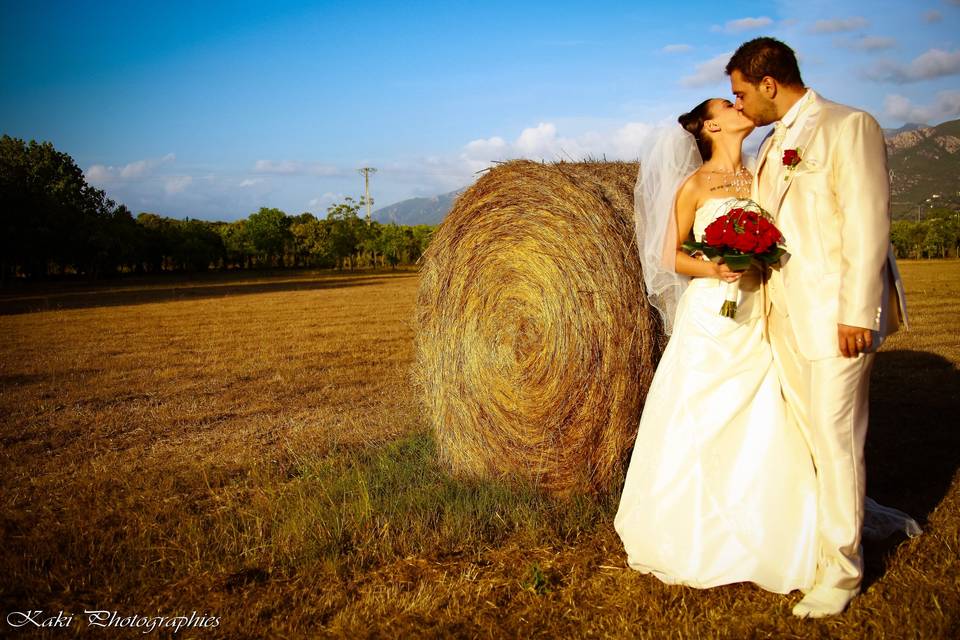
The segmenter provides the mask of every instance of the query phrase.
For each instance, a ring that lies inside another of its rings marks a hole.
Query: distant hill
[[[953,120],[934,126],[905,131],[887,138],[887,145],[891,175],[891,197],[894,218],[915,215],[919,205],[933,204],[939,206],[960,207],[960,120]]]
[[[907,123],[897,129],[883,129],[884,137],[891,138],[899,134],[929,127],[931,125],[919,123]]]
[[[401,225],[436,225],[440,224],[452,207],[455,199],[468,188],[464,187],[451,192],[431,197],[419,197],[406,200],[378,209],[371,214],[372,219],[385,224],[392,222]]]

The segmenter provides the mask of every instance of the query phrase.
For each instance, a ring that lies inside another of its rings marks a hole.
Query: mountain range
[[[401,201],[391,205],[378,209],[371,214],[371,218],[383,224],[394,222],[400,225],[439,225],[451,209],[456,198],[468,188],[465,186],[457,190],[431,197],[419,197]]]
[[[960,120],[953,120],[931,127],[925,127],[903,132],[887,138],[888,161],[891,177],[891,198],[894,218],[912,216],[922,212],[922,207],[937,206],[960,207]]]
[[[895,218],[914,216],[925,207],[938,206],[960,207],[960,120],[952,120],[933,126],[909,123],[898,129],[885,129],[891,184],[892,213]],[[382,223],[396,222],[401,225],[439,225],[452,207],[457,197],[468,188],[464,187],[454,191],[431,197],[421,197],[405,200],[374,211],[371,217]]]

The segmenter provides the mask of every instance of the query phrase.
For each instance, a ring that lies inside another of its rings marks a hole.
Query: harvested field
[[[412,321],[420,275],[413,271],[348,274],[217,275],[190,280],[130,280],[86,286],[49,285],[0,291],[0,480],[2,549],[0,596],[4,610],[76,613],[69,630],[21,628],[13,637],[143,637],[139,629],[114,633],[88,625],[83,609],[117,611],[120,616],[216,616],[218,625],[177,634],[194,638],[327,637],[453,637],[954,638],[960,636],[960,429],[960,261],[902,262],[913,328],[889,339],[874,368],[867,491],[879,501],[911,512],[925,530],[919,538],[868,546],[866,589],[843,615],[822,621],[797,621],[789,613],[800,594],[784,597],[742,584],[705,591],[669,586],[628,569],[612,523],[618,496],[551,498],[528,486],[452,478],[436,460],[437,449],[409,378],[414,359]]]

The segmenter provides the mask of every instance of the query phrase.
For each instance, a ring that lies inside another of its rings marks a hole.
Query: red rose
[[[747,233],[737,234],[732,246],[743,253],[751,253],[755,248],[757,239],[755,235]]]
[[[788,149],[784,151],[782,161],[783,165],[789,167],[793,167],[800,163],[801,159],[798,150],[794,149]]]
[[[736,241],[738,236],[732,222],[728,222],[725,226],[723,232],[723,236],[722,240],[723,244],[732,247]]]
[[[704,240],[708,245],[717,247],[723,244],[723,229],[725,222],[725,218],[719,218],[706,227],[705,231]]]
[[[777,244],[782,241],[782,235],[776,227],[767,221],[761,218],[760,230],[757,253],[765,253]]]

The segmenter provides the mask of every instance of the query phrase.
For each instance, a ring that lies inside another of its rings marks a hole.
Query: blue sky
[[[630,159],[649,127],[670,121],[708,96],[730,97],[724,62],[741,42],[760,35],[779,37],[797,50],[805,82],[827,98],[867,109],[889,128],[911,121],[937,123],[960,115],[960,0],[879,1],[705,2],[539,2],[221,2],[2,2],[0,18],[0,132],[21,138],[49,141],[75,159],[90,181],[134,211],[214,220],[237,220],[264,206],[278,207],[292,215],[309,210],[323,217],[329,204],[362,195],[361,166],[378,168],[370,184],[376,207],[411,197],[440,194],[469,184],[490,161],[518,157],[552,160],[587,156]]]

